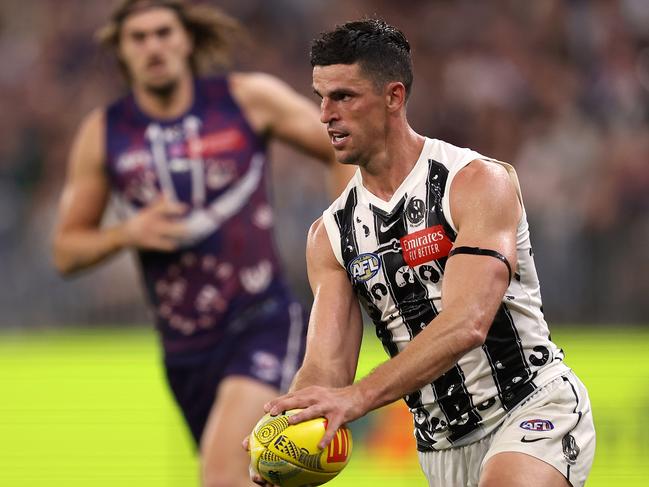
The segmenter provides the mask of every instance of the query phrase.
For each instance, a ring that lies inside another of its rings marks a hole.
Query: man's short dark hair
[[[406,97],[410,94],[413,78],[409,42],[400,30],[381,19],[372,18],[348,22],[338,26],[332,31],[324,33],[312,42],[310,54],[311,66],[327,66],[335,64],[351,64],[358,63],[361,69],[375,84],[377,88],[381,88],[386,83],[394,81],[402,82],[406,89]]]

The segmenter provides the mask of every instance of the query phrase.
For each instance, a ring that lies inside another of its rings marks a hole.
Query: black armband
[[[461,246],[462,247],[453,248],[450,252],[448,256],[449,258],[457,254],[462,254],[481,255],[490,256],[495,258],[503,262],[506,266],[508,271],[509,277],[509,283],[512,277],[512,272],[510,264],[505,256],[498,252],[493,250],[475,247]]]

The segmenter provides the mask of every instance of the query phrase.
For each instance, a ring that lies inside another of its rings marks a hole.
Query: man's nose
[[[320,121],[326,124],[333,120],[337,119],[337,115],[334,108],[335,108],[334,104],[327,98],[323,98],[321,102],[320,111]]]

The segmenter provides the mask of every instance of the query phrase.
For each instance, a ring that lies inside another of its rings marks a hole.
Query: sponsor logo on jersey
[[[521,428],[531,431],[548,431],[554,429],[554,426],[551,421],[542,419],[531,419],[523,421],[520,425]]]
[[[448,256],[453,244],[444,231],[442,225],[437,225],[410,234],[400,239],[404,260],[410,267],[414,267],[430,261],[439,259]]]
[[[245,137],[237,128],[231,128],[229,129],[210,133],[203,135],[200,139],[201,154],[203,157],[216,155],[221,153],[239,150],[242,150],[245,146]]]
[[[348,272],[352,279],[357,282],[364,282],[370,279],[376,275],[380,269],[381,265],[380,260],[376,254],[370,253],[364,253],[359,255],[350,262],[348,266]]]
[[[116,167],[119,172],[126,172],[149,166],[152,164],[153,158],[149,150],[143,149],[131,149],[120,154],[117,159]]]

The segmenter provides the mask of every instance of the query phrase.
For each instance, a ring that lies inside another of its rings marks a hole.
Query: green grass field
[[[60,486],[73,487],[162,486],[197,486],[196,463],[190,440],[165,386],[156,339],[152,331],[136,328],[114,330],[32,331],[28,333],[4,332],[0,336],[0,487]],[[574,368],[589,388],[598,431],[597,455],[588,487],[649,486],[649,330],[629,329],[579,329],[559,328],[554,330],[553,337],[567,353],[567,363]],[[333,487],[358,486],[426,486],[425,480],[419,471],[410,432],[410,418],[403,405],[396,405],[373,413],[354,424],[355,448],[351,463],[343,473],[329,484]],[[364,341],[360,372],[364,373],[384,358],[376,339],[369,334]]]

